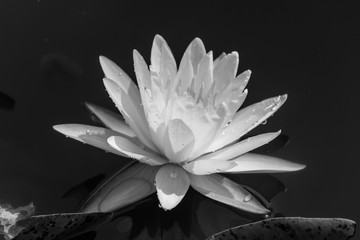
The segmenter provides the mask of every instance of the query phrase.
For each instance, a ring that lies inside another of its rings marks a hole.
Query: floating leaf
[[[97,235],[96,231],[88,231],[90,232],[86,232],[82,234],[76,236],[70,239],[67,240],[93,240],[95,239]]]
[[[274,218],[248,224],[232,228],[216,234],[208,238],[208,240],[218,240],[245,239],[249,240],[262,239],[284,239],[282,240],[291,239],[304,240],[317,239],[338,240],[351,238],[355,233],[355,222],[351,220],[338,218],[312,218],[290,217],[283,218]]]
[[[27,219],[32,215],[33,215],[35,211],[35,207],[32,202],[26,206],[22,206],[17,208],[11,208],[13,207],[9,204],[0,204],[0,236],[3,235],[6,240],[12,239],[14,237],[25,228],[24,227],[17,224],[18,222],[22,220]]]
[[[112,215],[111,213],[92,213],[88,214],[80,213],[59,213],[61,214],[40,215],[34,216],[28,219],[19,221],[18,224],[25,226],[25,229],[18,234],[13,240],[31,240],[40,239],[44,240],[57,239],[68,239],[76,236],[87,231],[93,227],[97,226],[106,221],[109,220]]]

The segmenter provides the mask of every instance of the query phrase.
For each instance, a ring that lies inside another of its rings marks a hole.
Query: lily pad
[[[25,226],[25,229],[20,232],[13,240],[31,240],[40,239],[44,240],[57,239],[68,239],[78,235],[109,220],[112,215],[111,213],[86,213],[88,214],[80,213],[59,213],[61,214],[40,215],[34,216],[28,219],[19,221],[17,224]]]
[[[250,240],[261,239],[280,239],[289,240],[294,239],[301,240],[320,239],[333,240],[350,239],[355,233],[356,223],[352,220],[337,218],[312,218],[290,217],[283,218],[274,218],[256,222],[232,228],[221,232],[211,236],[207,240],[221,240],[244,239]]]

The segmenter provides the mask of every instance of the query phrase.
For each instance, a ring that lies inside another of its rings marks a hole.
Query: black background
[[[359,10],[354,1],[293,2],[287,1],[190,1],[163,2],[151,1],[28,0],[24,1],[0,0],[0,90],[16,99],[16,105],[14,111],[0,110],[0,202],[20,206],[34,201],[38,214],[75,211],[75,202],[60,198],[66,190],[80,182],[99,173],[113,173],[127,160],[66,138],[53,130],[52,125],[63,123],[92,123],[83,103],[89,101],[116,111],[102,84],[103,73],[98,62],[98,55],[105,55],[117,63],[134,79],[132,56],[132,49],[136,48],[149,63],[152,40],[155,34],[160,34],[166,39],[178,63],[187,46],[194,37],[201,37],[207,50],[213,50],[215,56],[223,52],[238,51],[240,56],[239,71],[251,69],[253,73],[248,87],[249,93],[245,106],[278,94],[289,93],[288,101],[266,124],[259,127],[256,132],[275,131],[279,129],[292,138],[290,144],[274,154],[280,157],[306,164],[308,168],[299,172],[276,175],[288,186],[288,191],[275,199],[273,207],[288,216],[327,217],[344,217],[360,222],[359,125],[359,95],[358,91],[360,55],[360,41]]]

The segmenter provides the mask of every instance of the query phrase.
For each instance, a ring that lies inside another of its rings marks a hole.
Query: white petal
[[[163,144],[165,153],[169,160],[173,162],[179,162],[184,161],[188,158],[192,151],[194,146],[195,137],[193,133],[189,127],[180,119],[174,119],[169,122],[166,131]]]
[[[201,156],[194,160],[183,165],[184,168],[191,173],[198,175],[206,175],[214,173],[228,172],[235,168],[237,163],[238,162],[231,160],[237,157],[254,149],[268,143],[279,135],[281,131],[274,133],[269,133],[263,134],[248,138],[240,142],[212,153],[206,154]]]
[[[224,102],[228,105],[229,105],[229,111],[231,111],[231,119],[233,116],[240,107],[244,101],[246,97],[247,93],[247,91],[245,88],[249,80],[251,74],[251,70],[247,70],[239,75],[232,81],[230,83],[226,88],[222,94],[218,94],[216,98],[217,103]]]
[[[100,63],[106,78],[110,79],[117,83],[125,92],[132,92],[136,87],[132,80],[131,79],[119,66],[109,59],[103,56],[99,56]]]
[[[175,92],[173,91],[177,90],[179,91],[178,87],[178,83],[181,82],[180,84],[181,88],[181,94],[186,91],[190,86],[192,82],[194,77],[194,73],[190,57],[192,56],[187,52],[186,51],[180,63],[179,70],[176,76],[175,81],[172,87],[172,92]]]
[[[160,35],[156,35],[153,42],[151,53],[151,69],[158,73],[167,69],[168,69],[173,72],[176,72],[176,63],[174,58],[167,43],[166,42]]]
[[[182,165],[183,168],[190,173],[197,175],[207,175],[215,173],[226,172],[226,170],[230,169],[236,166],[236,164],[230,161],[215,159],[211,159],[197,160],[197,159],[186,163]]]
[[[105,126],[113,130],[123,134],[129,137],[136,137],[136,135],[130,127],[125,123],[120,115],[102,107],[93,104],[87,103],[85,103],[86,107],[98,117]]]
[[[158,198],[162,207],[166,210],[170,210],[179,204],[186,193],[189,187],[189,179],[188,175],[180,166],[171,164],[166,164],[159,169],[156,175],[155,180],[156,187]]]
[[[201,60],[206,54],[205,48],[203,43],[200,38],[195,38],[190,44],[185,53],[186,54],[187,52],[190,56],[191,61],[194,72],[194,76],[195,75],[197,74],[198,66]]]
[[[135,100],[132,94],[128,94],[115,82],[109,79],[105,78],[104,80],[104,84],[110,96],[122,114],[126,121],[135,133],[138,138],[148,147],[157,152],[157,148],[152,141],[148,123],[147,123],[143,109],[141,105],[141,100]],[[136,90],[139,95],[139,92],[136,88]]]
[[[214,76],[213,74],[215,85],[215,92],[221,95],[223,94],[226,87],[232,82],[235,77],[237,71],[239,59],[238,53],[236,52],[231,52],[233,53],[229,54],[222,59],[218,62],[214,69]],[[215,104],[217,105],[220,103],[218,102]]]
[[[220,160],[228,160],[239,156],[263,145],[268,143],[277,137],[281,132],[282,131],[277,131],[279,132],[268,133],[257,135],[253,137],[250,137],[239,142],[219,150],[215,151],[215,152],[203,155],[196,159],[195,161],[205,161],[209,159]]]
[[[198,66],[201,60],[206,54],[205,48],[203,43],[200,38],[195,38],[189,45],[186,50],[182,58],[180,65],[178,74],[176,78],[181,81],[181,87],[183,91],[185,91],[191,86],[193,79],[196,75],[198,71]]]
[[[161,165],[167,163],[168,161],[163,158],[156,153],[147,148],[136,145],[135,143],[123,137],[117,136],[112,136],[114,137],[109,137],[107,141],[108,141],[109,145],[115,149],[116,150],[123,153],[129,157],[138,160],[143,163],[145,163],[151,165]]]
[[[213,59],[212,52],[209,52],[208,54],[203,57],[199,64],[194,86],[195,87],[194,92],[196,93],[195,100],[199,97],[204,98],[207,94],[211,87],[213,83]],[[200,92],[200,88],[202,92],[202,96],[199,96]]]
[[[270,211],[263,206],[262,206],[255,197],[254,197],[246,190],[243,187],[227,178],[217,174],[202,176],[195,175],[189,174],[190,179],[190,183],[193,188],[202,194],[212,199],[246,211],[259,214],[265,214]]]
[[[284,95],[267,99],[258,103],[254,104],[242,109],[236,113],[231,122],[222,131],[220,130],[216,135],[213,141],[206,151],[207,152],[212,152],[217,150],[235,141],[248,132],[257,126],[275,113],[282,105],[287,99],[287,94]]]
[[[251,75],[251,70],[247,70],[237,76],[234,80],[232,86],[232,88],[240,91],[243,91],[248,83]]]
[[[162,149],[162,144],[164,128],[163,119],[157,104],[155,103],[151,97],[151,93],[150,89],[152,89],[150,81],[150,74],[146,64],[144,60],[140,54],[134,49],[133,55],[134,59],[134,63],[136,75],[140,91],[143,105],[145,113],[150,130],[151,136],[155,144],[157,145],[158,149]]]
[[[214,60],[213,66],[214,64],[214,68],[226,55],[226,54],[227,53],[223,52]]]
[[[154,182],[156,173],[159,168],[136,162],[126,167],[118,172],[98,188],[95,191],[85,203],[80,211],[85,213],[96,212],[111,212],[126,206],[150,195],[155,192]]]
[[[171,119],[180,119],[190,128],[194,135],[195,139],[195,143],[194,148],[191,154],[190,159],[194,159],[203,154],[208,147],[212,142],[214,137],[220,126],[221,126],[226,115],[226,111],[225,106],[221,105],[218,109],[206,109],[205,111],[205,106],[201,103],[196,104],[191,96],[187,95],[174,100],[173,101]],[[173,98],[177,98],[174,95]]]
[[[151,54],[151,64],[150,68],[152,74],[153,72],[155,76],[159,77],[163,87],[167,88],[170,83],[174,80],[177,72],[176,62],[167,43],[160,35],[156,35],[154,39]]]
[[[236,166],[232,168],[225,171],[225,172],[238,173],[236,172],[247,173],[273,173],[286,172],[297,171],[302,169],[306,167],[305,165],[292,162],[275,157],[251,153],[247,153],[240,156],[230,161],[236,163]]]
[[[112,130],[104,128],[86,125],[80,124],[62,124],[53,126],[54,129],[68,137],[70,137],[81,142],[86,143],[109,152],[111,152],[123,156],[127,156],[122,153],[115,150],[108,144],[107,139],[112,136],[117,136],[121,135],[121,134]]]

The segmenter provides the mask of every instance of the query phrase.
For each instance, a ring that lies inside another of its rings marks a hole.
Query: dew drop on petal
[[[253,197],[249,194],[248,196],[247,194],[243,200],[245,202],[249,202],[252,198]]]
[[[265,120],[260,124],[265,125],[267,122],[267,120]]]

